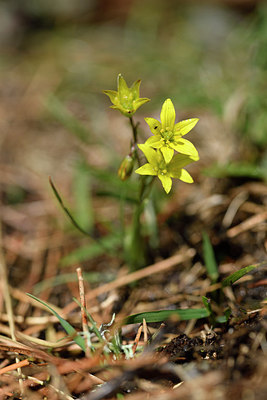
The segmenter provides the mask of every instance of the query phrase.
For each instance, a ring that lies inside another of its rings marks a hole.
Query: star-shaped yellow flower
[[[168,98],[163,104],[160,116],[161,122],[160,122],[153,118],[144,118],[154,136],[151,136],[146,142],[146,144],[154,148],[161,150],[166,163],[170,162],[174,154],[174,150],[180,153],[195,157],[198,157],[198,152],[192,143],[181,137],[191,131],[198,121],[198,118],[194,118],[181,121],[175,124],[176,113],[172,101]]]
[[[158,176],[166,193],[170,192],[172,185],[172,178],[176,178],[188,183],[194,182],[191,176],[183,167],[189,164],[194,161],[199,160],[198,155],[191,156],[183,154],[178,154],[173,157],[171,161],[167,163],[164,158],[162,153],[160,149],[155,150],[149,146],[145,144],[139,144],[138,147],[142,150],[146,157],[148,162],[136,170],[135,172],[141,175],[147,175]]]
[[[117,109],[124,115],[128,117],[132,117],[132,116],[140,106],[151,100],[147,98],[139,98],[139,91],[141,80],[135,81],[129,89],[124,79],[121,74],[119,74],[117,80],[118,91],[110,90],[104,90],[103,92],[108,96],[113,104],[110,108]]]

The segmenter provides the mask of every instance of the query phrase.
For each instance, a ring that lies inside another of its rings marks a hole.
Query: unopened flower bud
[[[121,180],[124,181],[130,177],[132,173],[134,165],[135,160],[132,155],[127,155],[123,160],[118,170],[118,175]]]

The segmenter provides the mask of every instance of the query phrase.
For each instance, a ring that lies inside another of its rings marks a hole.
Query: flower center
[[[160,175],[165,175],[167,173],[167,169],[165,168],[163,169],[162,169],[160,173],[162,174]]]
[[[158,176],[159,175],[163,175],[167,174],[168,171],[167,170],[165,161],[161,161],[156,168],[155,166],[154,169]]]
[[[161,135],[165,142],[166,143],[173,140],[174,132],[168,127],[164,128],[166,129],[161,129],[160,134],[161,132]]]
[[[129,95],[125,94],[122,96],[121,97],[121,105],[122,105],[124,109],[129,110],[133,109],[132,108],[133,102],[133,97],[132,93],[127,94]]]

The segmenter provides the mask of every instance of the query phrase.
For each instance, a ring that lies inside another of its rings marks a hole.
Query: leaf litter
[[[264,399],[266,392],[266,264],[246,269],[247,273],[239,280],[226,283],[229,275],[236,276],[239,269],[264,258],[262,219],[246,229],[237,230],[234,236],[228,234],[230,229],[236,228],[252,215],[258,215],[264,207],[265,185],[251,183],[234,187],[234,193],[246,190],[247,198],[236,212],[231,227],[218,227],[231,204],[233,192],[230,185],[229,193],[224,191],[224,202],[206,207],[201,206],[197,200],[182,204],[182,200],[171,213],[166,209],[159,215],[160,233],[160,244],[152,265],[131,275],[122,268],[120,274],[112,282],[104,284],[85,281],[87,309],[98,325],[111,320],[112,313],[116,311],[115,326],[108,327],[107,337],[111,338],[119,326],[122,346],[134,347],[133,353],[107,353],[93,334],[91,339],[95,349],[87,358],[71,336],[67,337],[56,318],[44,311],[41,305],[31,301],[25,294],[29,287],[45,277],[50,279],[63,272],[58,261],[74,246],[68,234],[53,228],[52,234],[50,221],[58,216],[57,210],[49,206],[46,213],[37,213],[25,205],[38,201],[40,205],[47,200],[43,198],[43,192],[37,182],[27,195],[27,187],[22,186],[26,194],[24,202],[19,204],[21,212],[8,218],[14,205],[8,205],[5,199],[6,186],[2,187],[2,201],[7,212],[3,220],[3,246],[13,304],[16,341],[9,339],[8,315],[2,307],[0,329],[1,333],[0,342],[1,360],[0,393],[3,398],[20,397],[22,383],[24,398],[76,398],[93,400],[105,398],[120,398],[138,399],[142,397],[162,399],[193,399],[197,393],[202,393],[207,398],[245,398],[251,392],[256,399]],[[77,278],[69,282],[61,283],[48,289],[44,288],[38,295],[80,332],[81,320],[79,308],[71,299],[79,296]],[[206,296],[210,301],[212,313],[222,316],[228,306],[231,310],[230,318],[226,322],[213,325],[208,317],[186,321],[177,314],[170,312],[164,321],[142,323],[149,311],[204,308],[200,296]],[[204,263],[202,229],[206,220],[205,227],[214,252],[220,277],[217,282],[210,280]],[[95,258],[83,266],[84,271],[98,271],[109,266],[115,274],[119,272],[120,261],[112,255],[102,255]],[[20,225],[21,213],[37,222],[34,231],[31,225],[25,227]],[[138,322],[129,325],[125,323],[129,315],[141,313]],[[76,245],[85,240],[74,235]],[[21,365],[21,376],[15,371]],[[18,173],[13,172],[14,181]],[[256,213],[252,206],[254,200]],[[18,356],[20,363],[15,363]]]

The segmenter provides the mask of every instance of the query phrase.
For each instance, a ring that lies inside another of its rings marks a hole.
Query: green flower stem
[[[142,234],[142,226],[141,219],[144,209],[146,200],[149,196],[155,179],[154,177],[141,176],[140,183],[139,199],[134,212],[131,230],[130,235],[129,247],[127,252],[127,256],[128,262],[132,271],[142,268],[146,265],[147,261],[147,255],[145,243],[144,238]]]
[[[140,176],[140,183],[138,199],[134,212],[133,217],[132,224],[130,230],[129,235],[126,239],[125,246],[125,257],[128,263],[131,270],[132,271],[142,268],[147,264],[147,254],[146,247],[144,239],[142,232],[142,224],[141,219],[144,209],[146,200],[149,196],[152,188],[155,176]],[[134,150],[136,159],[139,167],[141,167],[141,161],[138,152],[137,144],[138,138],[138,128],[139,122],[135,123],[133,118],[131,115],[129,118],[132,131],[132,146]]]
[[[147,177],[143,176],[142,175],[141,184],[139,196],[139,204],[143,204],[145,200],[149,197],[151,191],[155,178],[155,176],[149,176],[151,177],[145,176]]]
[[[137,130],[139,124],[138,121],[135,125],[135,123],[132,116],[130,117],[129,118],[132,130],[133,138],[133,145],[137,160],[139,168],[141,165],[141,163],[140,158],[138,154],[137,148],[138,130],[138,128]]]
[[[138,123],[136,124],[134,123],[132,115],[129,119],[130,119],[130,123],[132,128],[133,134],[134,143],[137,144],[137,131]]]

